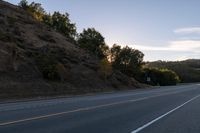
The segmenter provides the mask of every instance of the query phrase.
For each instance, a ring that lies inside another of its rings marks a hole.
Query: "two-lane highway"
[[[22,102],[14,103],[0,104],[0,133],[139,133],[137,132],[146,133],[189,133],[187,132],[196,133],[200,132],[200,84],[191,84],[189,85],[162,87],[155,89],[146,89],[134,91],[127,91],[108,94],[100,94],[92,96],[88,96],[69,98],[63,98],[46,100]]]

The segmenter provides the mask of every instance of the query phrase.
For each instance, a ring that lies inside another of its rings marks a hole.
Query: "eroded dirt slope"
[[[65,95],[86,93],[116,89],[117,90],[127,88],[133,88],[144,87],[132,78],[127,77],[119,72],[114,71],[106,80],[101,78],[98,71],[99,69],[99,61],[67,40],[64,36],[34,19],[29,13],[18,7],[3,1],[0,1],[0,98],[15,98],[58,95]],[[47,66],[51,67],[51,63],[56,66],[58,75],[58,80],[46,80],[41,70]]]

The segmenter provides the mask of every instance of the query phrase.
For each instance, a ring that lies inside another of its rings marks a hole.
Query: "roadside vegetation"
[[[148,67],[153,67],[161,69],[166,68],[172,70],[178,74],[182,83],[189,83],[196,82],[200,82],[200,60],[196,59],[189,59],[191,60],[179,61],[163,61],[147,62],[146,65]]]
[[[117,70],[121,72],[130,77],[132,77],[141,82],[152,85],[174,85],[181,81],[178,75],[168,67],[164,67],[160,68],[148,66],[146,64],[143,60],[144,54],[140,51],[127,46],[123,47],[115,43],[111,48],[105,42],[105,40],[102,34],[94,28],[84,29],[82,33],[77,33],[75,23],[72,23],[69,17],[68,13],[63,14],[59,12],[55,12],[52,14],[48,14],[43,8],[40,3],[33,2],[29,4],[26,0],[21,0],[19,6],[30,13],[35,19],[47,25],[48,27],[57,31],[64,35],[68,40],[76,45],[81,48],[89,52],[92,56],[96,57],[99,61],[99,72],[104,81],[111,75],[113,71]],[[59,77],[57,73],[57,64],[53,56],[49,55],[38,55],[36,60],[38,67],[43,75],[43,77],[49,80],[57,80]]]

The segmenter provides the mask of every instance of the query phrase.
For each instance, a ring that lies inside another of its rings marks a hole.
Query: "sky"
[[[147,61],[163,60],[170,61],[190,59],[200,59],[200,16],[199,18],[200,10],[200,0],[34,0],[35,3],[36,2],[41,3],[44,8],[48,13],[52,13],[55,11],[66,12],[70,14],[70,18],[73,23],[76,23],[77,29],[79,33],[85,28],[93,27],[101,33],[105,38],[106,43],[111,46],[115,43],[119,45],[125,46],[127,45],[133,48],[138,49],[145,54],[144,60]],[[20,0],[5,0],[16,5]],[[30,2],[34,1],[32,0],[28,0]]]

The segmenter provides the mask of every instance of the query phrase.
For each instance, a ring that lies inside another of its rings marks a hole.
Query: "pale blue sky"
[[[145,59],[150,61],[155,60],[181,60],[191,58],[200,58],[200,16],[199,18],[200,10],[200,0],[35,0],[33,1],[41,3],[47,12],[59,11],[65,13],[63,12],[68,12],[70,14],[70,18],[76,25],[78,29],[78,32],[81,32],[83,28],[93,27],[100,31],[105,38],[107,44],[111,46],[114,42],[121,45],[127,45],[140,50],[145,54]],[[18,4],[20,0],[6,0],[14,4]],[[29,0],[27,1],[31,2],[34,0]]]

